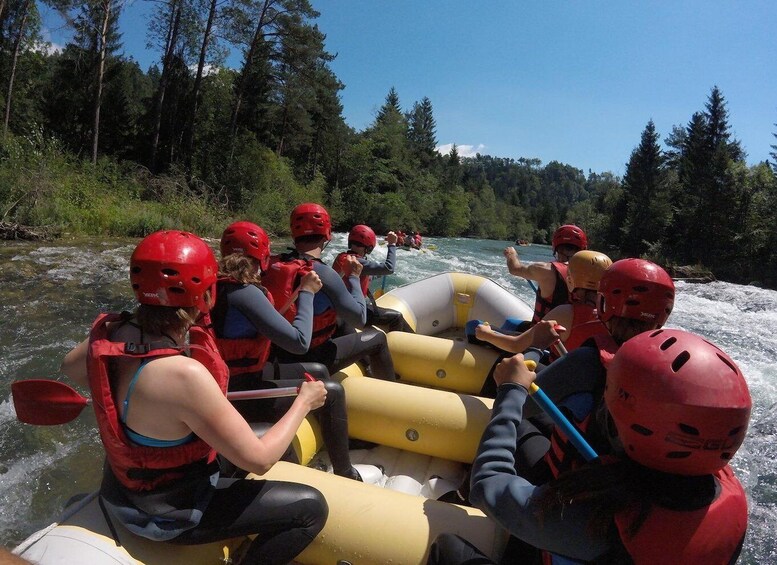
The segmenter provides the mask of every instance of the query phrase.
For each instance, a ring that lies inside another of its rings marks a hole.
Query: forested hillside
[[[724,96],[716,86],[686,123],[662,134],[650,120],[632,147],[624,147],[625,176],[581,170],[565,163],[482,155],[462,159],[455,148],[445,156],[439,154],[432,100],[405,101],[391,88],[371,125],[356,132],[345,123],[339,93],[344,86],[329,67],[334,56],[325,50],[325,32],[316,25],[318,14],[307,0],[167,0],[157,3],[147,26],[159,63],[143,70],[123,48],[117,24],[123,0],[46,0],[74,30],[73,40],[60,52],[50,53],[42,42],[39,6],[32,0],[0,0],[0,104],[4,117],[0,142],[0,221],[49,228],[60,233],[142,235],[163,227],[180,227],[215,236],[230,218],[249,218],[276,233],[285,233],[289,209],[303,200],[321,201],[331,209],[338,230],[363,221],[381,232],[391,229],[420,230],[422,234],[528,240],[545,244],[559,223],[576,222],[588,232],[593,246],[616,257],[643,255],[665,263],[705,265],[721,278],[739,282],[777,283],[777,147],[772,146],[773,162],[748,167],[744,150],[733,136]],[[237,69],[226,66],[227,53],[240,53]]]

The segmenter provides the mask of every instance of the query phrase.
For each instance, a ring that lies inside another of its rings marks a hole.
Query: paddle
[[[285,304],[277,311],[283,316],[289,308],[294,304],[298,297],[300,292],[299,286],[292,294]]]
[[[553,421],[564,433],[572,444],[583,456],[586,461],[592,461],[598,458],[597,454],[584,438],[552,401],[534,382],[530,387],[529,392],[537,403],[548,415]],[[536,362],[529,360],[524,362],[528,368],[533,371],[536,367]]]
[[[67,423],[76,418],[87,405],[91,403],[91,399],[84,397],[67,384],[57,381],[41,379],[31,379],[13,382],[11,386],[14,405],[17,417],[21,422],[38,425],[55,425]],[[256,399],[265,399],[292,396],[299,394],[299,387],[281,387],[279,388],[228,392],[227,397],[230,401]],[[315,380],[311,375],[305,373],[306,380],[310,381]]]
[[[373,299],[376,299],[385,294],[385,287],[386,283],[387,275],[384,275],[382,278],[381,287],[373,293]]]
[[[556,350],[557,354],[561,357],[565,356],[569,353],[567,349],[559,337],[552,345]],[[558,324],[556,324],[553,329],[557,332],[563,332],[567,329]]]

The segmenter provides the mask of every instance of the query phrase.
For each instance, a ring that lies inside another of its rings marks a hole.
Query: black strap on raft
[[[98,493],[98,500],[101,511],[111,534],[111,536],[115,543],[116,547],[122,547],[122,545],[118,535],[118,533],[111,519],[108,511],[105,505],[102,495]]]

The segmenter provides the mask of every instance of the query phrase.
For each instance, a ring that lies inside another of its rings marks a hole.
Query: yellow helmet
[[[580,288],[597,291],[600,283],[599,282],[607,268],[612,264],[612,260],[606,255],[602,253],[590,250],[582,250],[574,254],[568,263],[568,275],[570,278],[574,289]]]

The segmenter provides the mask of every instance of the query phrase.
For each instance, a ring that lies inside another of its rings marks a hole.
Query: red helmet
[[[348,237],[349,247],[351,242],[357,243],[366,247],[366,253],[369,254],[374,248],[377,242],[375,232],[367,225],[360,224],[353,227],[350,232]]]
[[[617,261],[606,270],[599,283],[598,305],[597,309],[600,320],[605,322],[616,316],[637,320],[654,321],[659,328],[666,322],[673,308],[675,289],[672,279],[660,266],[643,259],[630,258]]]
[[[645,466],[664,472],[683,475],[701,475],[715,472],[727,464],[744,441],[751,410],[751,398],[743,375],[732,359],[721,350],[701,337],[685,331],[661,329],[642,333],[623,343],[608,368],[604,398],[627,456]]]
[[[258,260],[262,271],[265,271],[269,267],[270,247],[270,241],[265,231],[259,226],[253,223],[245,221],[239,221],[232,224],[225,229],[221,238],[220,247],[222,257],[235,253],[240,253]]]
[[[552,240],[552,250],[555,253],[557,247],[564,244],[572,245],[579,248],[581,250],[585,250],[588,246],[587,237],[583,230],[577,226],[573,225],[562,225],[553,233]]]
[[[321,235],[325,237],[327,241],[331,240],[331,222],[329,214],[323,206],[313,203],[303,203],[294,208],[291,214],[290,223],[292,236],[295,240],[299,237],[307,235]]]
[[[196,306],[202,313],[209,312],[210,306],[205,300],[205,292],[211,289],[211,302],[215,302],[215,285],[218,267],[213,251],[202,239],[191,233],[180,231],[157,231],[144,238],[135,249],[130,260],[130,280],[135,294],[140,304],[180,307],[189,307]]]

